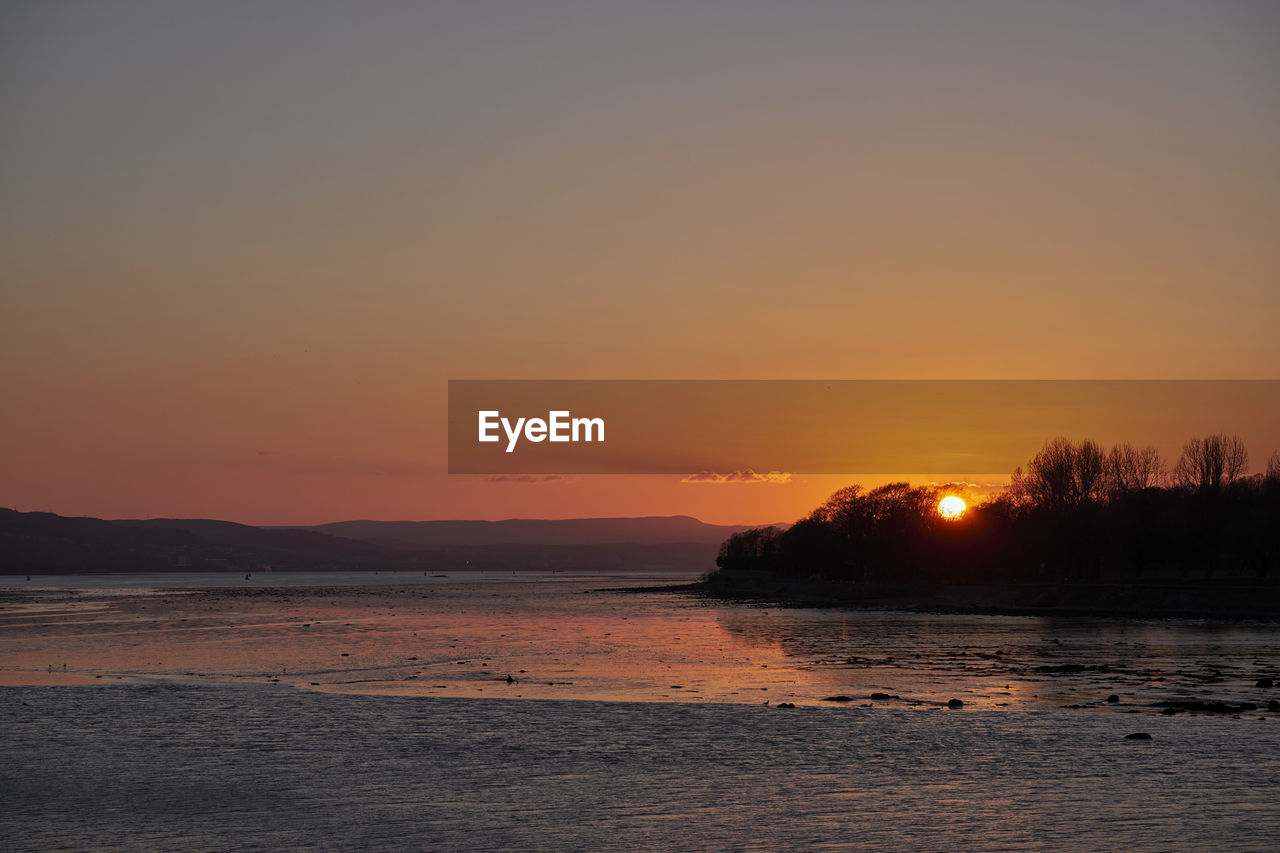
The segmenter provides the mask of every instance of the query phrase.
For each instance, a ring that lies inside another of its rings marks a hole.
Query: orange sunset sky
[[[208,516],[252,523],[313,523],[349,518],[412,519],[688,514],[721,523],[792,521],[850,478],[807,476],[776,484],[689,484],[676,477],[579,477],[528,483],[446,474],[447,379],[1280,378],[1280,5],[1267,2],[1067,2],[295,3],[17,2],[0,8],[0,503],[20,509],[107,517]],[[1280,444],[1248,447],[1255,471]],[[999,483],[1005,472],[972,472],[973,483]]]

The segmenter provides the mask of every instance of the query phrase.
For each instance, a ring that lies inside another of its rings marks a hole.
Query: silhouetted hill
[[[343,559],[376,561],[387,558],[386,549],[368,542],[304,529],[280,528],[265,528],[212,519],[181,519],[160,518],[141,520],[112,520],[112,524],[147,530],[180,530],[191,534],[212,545],[249,552],[274,552],[296,556],[312,556],[328,559]]]
[[[323,532],[397,548],[430,548],[444,546],[519,545],[574,545],[698,543],[717,546],[729,536],[749,528],[745,525],[711,525],[688,516],[660,516],[655,517],[561,519],[509,519],[498,521],[445,520],[437,521],[346,521],[293,529]]]
[[[264,528],[211,519],[160,519],[108,521],[94,518],[70,518],[47,513],[22,513],[0,509],[0,574],[198,571],[391,571],[395,570],[452,571],[647,571],[702,572],[712,567],[720,539],[745,527],[708,525],[687,517],[627,519],[578,519],[563,521],[514,520],[502,522],[342,522],[317,528]],[[373,541],[334,534],[342,529],[374,536]]]
[[[198,545],[200,539],[187,532],[175,529],[138,530],[122,527],[100,519],[83,517],[66,517],[40,512],[23,513],[0,508],[0,572],[8,574],[36,573],[162,571],[170,567],[169,555],[184,552]]]
[[[68,518],[49,513],[23,513],[0,509],[0,574],[184,571],[326,570],[385,570],[417,568],[417,556],[358,541],[308,531],[268,530],[223,521],[164,519],[140,521],[108,521],[92,518]]]

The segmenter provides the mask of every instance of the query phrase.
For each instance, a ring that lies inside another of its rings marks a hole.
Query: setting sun
[[[954,495],[950,495],[943,498],[938,505],[938,511],[943,518],[950,520],[958,519],[963,515],[967,508],[965,501],[959,497]]]

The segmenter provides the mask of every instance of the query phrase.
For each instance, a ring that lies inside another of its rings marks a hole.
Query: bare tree
[[[1248,462],[1247,451],[1238,435],[1214,434],[1203,438],[1193,438],[1185,444],[1181,455],[1173,471],[1174,482],[1185,488],[1196,490],[1208,489],[1217,490],[1238,480],[1246,473]]]
[[[1056,438],[1048,441],[1028,464],[1024,485],[1034,503],[1041,505],[1056,506],[1069,504],[1073,491],[1073,446],[1067,438]]]
[[[1114,445],[1107,458],[1107,491],[1113,495],[1139,491],[1160,485],[1166,476],[1163,461],[1157,448],[1153,446],[1135,448],[1130,442]]]
[[[1035,503],[1035,494],[1029,477],[1023,471],[1022,466],[1017,466],[1011,476],[1010,484],[1004,492],[996,496],[993,500],[999,501],[1008,507],[1011,511],[1016,512],[1020,511]]]
[[[1266,480],[1280,481],[1280,451],[1273,451],[1267,463],[1265,475]]]
[[[1102,495],[1105,484],[1106,456],[1097,443],[1090,440],[1085,440],[1075,447],[1074,473],[1075,496],[1076,504],[1098,499]]]
[[[1087,440],[1075,445],[1068,438],[1059,437],[1048,441],[1029,463],[1026,474],[1014,476],[1014,488],[1034,504],[1053,507],[1075,507],[1101,496],[1105,483],[1106,457],[1095,442]]]

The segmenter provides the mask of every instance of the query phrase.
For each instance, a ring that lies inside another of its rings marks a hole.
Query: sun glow
[[[963,515],[967,508],[965,501],[959,497],[954,495],[948,495],[941,500],[938,506],[938,512],[944,519],[953,520],[958,519]]]

